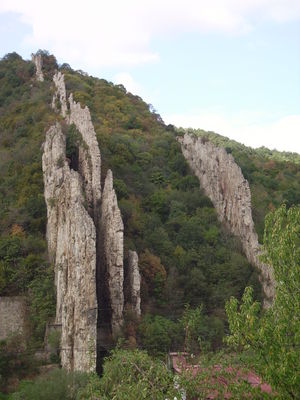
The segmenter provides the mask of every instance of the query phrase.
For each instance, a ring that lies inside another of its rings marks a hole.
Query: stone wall
[[[26,305],[24,297],[15,296],[17,297],[0,297],[0,340],[5,339],[12,334],[18,333],[23,334],[25,333],[26,309]]]

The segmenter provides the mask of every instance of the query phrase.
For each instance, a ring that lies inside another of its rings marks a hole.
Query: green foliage
[[[273,266],[276,285],[276,295],[273,306],[259,318],[259,303],[253,302],[251,289],[247,288],[244,294],[242,304],[238,310],[237,299],[231,299],[226,306],[230,328],[232,334],[228,339],[229,343],[237,346],[254,348],[260,357],[261,366],[261,372],[280,394],[280,398],[287,398],[296,399],[300,391],[300,322],[299,318],[300,306],[299,286],[300,282],[300,256],[299,245],[300,223],[300,207],[293,207],[287,211],[284,205],[276,211],[268,215],[266,219],[266,226],[264,238],[265,261]]]
[[[5,340],[0,340],[0,392],[5,392],[7,389],[8,381],[12,376],[16,378],[23,378],[26,374],[36,372],[36,362],[32,354],[25,347],[24,337],[21,335],[14,335]]]
[[[260,386],[255,387],[250,385],[245,379],[251,370],[253,373],[252,363],[256,361],[252,354],[244,354],[241,356],[238,354],[225,354],[223,351],[216,354],[203,354],[199,360],[194,360],[195,364],[200,365],[196,375],[189,370],[184,371],[181,375],[177,377],[177,384],[181,387],[185,389],[186,399],[206,399],[213,398],[218,400],[222,400],[228,398],[237,399],[241,400],[247,398],[258,400],[274,398],[273,394],[262,392]],[[193,359],[188,360],[193,364]]]
[[[53,315],[54,302],[54,287],[53,274],[48,273],[45,235],[46,225],[46,207],[43,194],[43,180],[41,164],[42,146],[46,129],[57,119],[49,106],[51,100],[50,79],[56,64],[55,58],[42,51],[44,60],[45,82],[37,82],[35,78],[35,71],[34,66],[31,62],[25,61],[15,53],[5,56],[0,62],[0,103],[1,107],[0,136],[0,295],[17,295],[21,294],[27,296],[30,311],[32,332],[32,340],[42,340],[44,333],[43,329],[48,318]]]
[[[194,309],[192,309],[186,304],[185,310],[182,317],[181,322],[184,328],[185,334],[185,341],[184,346],[185,350],[191,353],[198,352],[198,346],[195,346],[195,342],[200,344],[201,340],[200,331],[203,324],[202,306],[201,305]]]
[[[174,351],[182,347],[183,339],[183,332],[179,324],[161,316],[153,316],[146,314],[142,320],[139,326],[139,337],[142,347],[146,349],[150,354],[157,355],[163,355],[172,350]]]
[[[179,393],[174,387],[173,377],[164,364],[160,361],[154,360],[148,356],[146,352],[137,350],[131,351],[118,349],[113,351],[111,356],[105,361],[103,375],[97,386],[102,397],[89,397],[87,396],[79,397],[80,400],[100,398],[104,400],[124,400],[149,399],[164,400],[167,398],[172,399]]]
[[[38,273],[28,286],[29,290],[28,298],[29,304],[29,317],[32,324],[33,332],[33,338],[38,341],[43,340],[45,331],[46,323],[55,316],[55,310],[56,296],[54,288],[54,272],[52,267],[46,266],[41,266],[38,270],[37,268]]]
[[[78,399],[77,395],[80,389],[86,386],[88,381],[88,375],[86,374],[77,372],[69,373],[64,370],[57,369],[50,372],[46,375],[40,377],[34,381],[24,381],[21,383],[18,391],[12,395],[12,400],[74,400]]]

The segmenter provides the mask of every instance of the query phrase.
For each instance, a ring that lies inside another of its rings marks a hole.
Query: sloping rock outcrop
[[[97,224],[99,220],[99,215],[101,195],[101,157],[94,127],[91,120],[91,116],[88,107],[82,108],[80,104],[75,102],[71,93],[69,99],[70,110],[69,123],[75,125],[82,137],[84,144],[85,145],[79,146],[79,169],[84,181],[85,191],[90,210],[92,210],[94,222]]]
[[[53,96],[52,103],[52,108],[58,112],[60,107],[61,115],[65,118],[67,115],[68,108],[67,104],[66,89],[64,79],[64,75],[59,71],[55,73],[53,77],[53,81],[55,85],[55,92]],[[58,109],[57,105],[58,103],[59,107]]]
[[[244,252],[250,263],[254,265],[259,269],[265,297],[264,304],[267,307],[271,305],[274,297],[274,281],[272,268],[260,261],[261,248],[259,244],[257,235],[255,231],[251,208],[251,193],[248,181],[244,177],[240,168],[235,162],[231,154],[227,154],[226,150],[216,146],[205,138],[185,134],[184,136],[178,138],[184,155],[193,172],[198,178],[201,186],[206,194],[211,200],[217,212],[220,221],[225,224],[232,233],[240,238]]]

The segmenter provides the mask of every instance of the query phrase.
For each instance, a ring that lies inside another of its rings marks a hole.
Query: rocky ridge
[[[261,280],[264,292],[264,306],[267,307],[271,305],[274,297],[274,281],[272,268],[260,261],[261,249],[259,244],[257,235],[255,231],[251,208],[251,194],[248,181],[245,179],[240,168],[235,162],[231,154],[227,154],[225,149],[217,147],[205,138],[185,134],[184,136],[177,138],[181,145],[182,151],[192,170],[199,180],[201,186],[206,194],[211,200],[217,212],[219,220],[227,226],[231,233],[240,238],[245,255],[251,264],[256,266],[260,272]]]
[[[68,106],[67,107],[66,89],[64,79],[64,75],[59,71],[53,75],[53,80],[56,89],[52,100],[52,108],[57,111],[59,111],[57,105],[60,106],[62,118],[67,116]]]
[[[47,230],[47,236],[50,255],[55,266],[55,276],[57,296],[56,324],[61,326],[61,365],[68,370],[76,370],[85,371],[94,370],[96,365],[97,302],[96,289],[96,231],[92,220],[84,207],[84,200],[80,174],[69,167],[65,154],[65,136],[62,131],[60,124],[58,122],[47,131],[44,145],[43,162],[43,169],[48,221]]]
[[[66,129],[58,122],[47,131],[43,157],[44,192],[47,208],[47,236],[49,256],[55,267],[55,279],[57,295],[56,325],[61,327],[61,358],[62,366],[69,370],[91,371],[96,369],[97,361],[97,341],[103,312],[109,315],[110,334],[116,339],[123,323],[124,296],[123,291],[124,272],[123,263],[123,224],[114,189],[112,171],[107,172],[103,193],[101,191],[101,157],[95,132],[88,107],[83,108],[73,100],[72,94],[67,98],[63,74],[57,72],[53,79],[55,90],[52,102],[52,108],[63,116],[67,125],[74,124],[81,137],[77,144],[78,148],[76,166],[66,156]]]

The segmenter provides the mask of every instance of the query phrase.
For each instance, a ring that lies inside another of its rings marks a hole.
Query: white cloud
[[[283,22],[300,18],[300,0],[156,0],[88,0],[84,2],[77,0],[54,0],[50,1],[22,0],[1,0],[0,7],[0,12],[15,12],[19,14],[22,21],[32,26],[32,34],[26,38],[26,43],[30,45],[32,49],[45,48],[55,53],[58,58],[66,60],[76,67],[95,68],[116,65],[129,65],[153,62],[159,60],[159,55],[151,49],[151,41],[162,35],[179,35],[184,32],[191,31],[207,32],[214,31],[235,34],[243,33],[253,28],[258,20],[267,19],[279,22]]]
[[[160,92],[159,90],[154,88],[148,89],[147,89],[133,78],[133,77],[130,73],[126,72],[120,72],[113,76],[112,81],[116,84],[121,84],[125,87],[127,91],[131,92],[131,93],[140,97],[147,103],[150,104],[154,102],[159,96]]]
[[[230,117],[225,115],[220,112],[210,112],[205,110],[193,115],[182,114],[163,116],[164,121],[179,127],[192,128],[199,128],[209,131],[213,131],[222,135],[238,141],[254,148],[262,146],[283,151],[290,151],[300,153],[300,115],[292,115],[284,117],[272,122],[266,123],[252,122],[251,118],[247,120],[242,115],[247,115],[247,113]]]
[[[113,77],[112,81],[116,84],[121,84],[125,87],[127,91],[131,92],[132,94],[141,96],[142,88],[140,84],[135,81],[131,74],[130,74],[126,72],[120,72]]]

